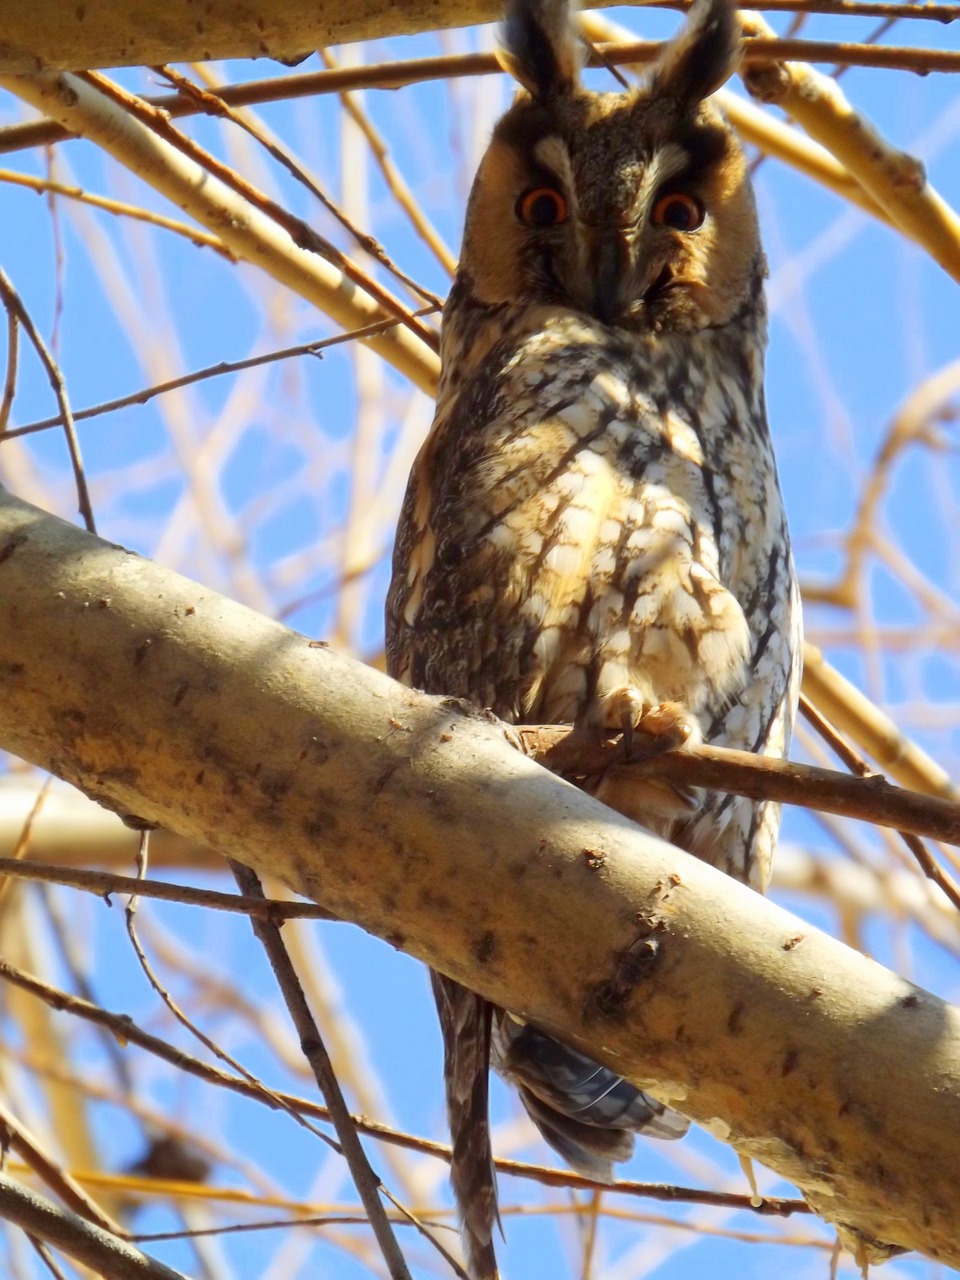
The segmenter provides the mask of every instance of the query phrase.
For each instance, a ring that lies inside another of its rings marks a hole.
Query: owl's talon
[[[627,756],[627,760],[644,760],[665,752],[675,750],[689,744],[697,744],[701,739],[701,731],[696,719],[680,703],[666,702],[650,709],[641,716],[632,733]],[[634,743],[637,734],[648,739],[638,746]],[[625,744],[628,737],[624,734]]]

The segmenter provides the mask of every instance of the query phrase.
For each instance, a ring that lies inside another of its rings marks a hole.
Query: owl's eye
[[[691,196],[681,192],[675,192],[661,196],[656,202],[652,212],[652,220],[655,225],[664,226],[683,232],[694,231],[702,225],[705,215],[705,210],[701,204]]]
[[[519,197],[516,208],[517,215],[526,225],[537,228],[548,228],[565,222],[568,215],[567,203],[562,194],[554,188],[543,186],[529,189]]]

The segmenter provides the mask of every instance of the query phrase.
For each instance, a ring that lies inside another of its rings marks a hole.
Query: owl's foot
[[[608,723],[617,723],[622,728],[624,756],[627,760],[642,760],[701,740],[702,736],[698,720],[679,702],[666,702],[654,705],[645,702],[636,688],[628,686],[615,691],[608,700],[606,705]]]
[[[654,703],[642,696],[636,687],[624,686],[613,691],[602,703],[602,723],[610,729],[621,728],[623,736],[622,747],[591,789],[597,798],[643,825],[669,831],[669,824],[689,816],[699,808],[700,798],[696,791],[662,780],[638,777],[631,765],[692,742],[699,742],[703,736],[696,718],[679,702]]]
[[[695,745],[703,739],[699,723],[681,703],[667,702],[652,708],[643,714],[633,728],[630,755],[632,759],[643,759],[688,745]],[[648,739],[637,743],[637,737]]]

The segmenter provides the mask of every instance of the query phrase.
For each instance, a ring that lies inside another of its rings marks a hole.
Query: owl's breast
[[[771,575],[772,548],[786,536],[759,388],[706,381],[696,367],[629,343],[610,343],[610,331],[572,317],[519,343],[438,408],[437,425],[410,488],[401,529],[392,603],[394,670],[419,687],[469,698],[512,720],[620,724],[610,709],[617,691],[629,686],[647,704],[682,702],[713,740],[730,740],[720,721],[748,688],[759,649],[772,656],[769,596],[782,602],[790,590],[789,552]],[[399,551],[411,525],[418,528],[415,554]],[[740,746],[755,728],[741,715]]]
[[[449,464],[457,499],[447,505],[450,550],[460,562],[458,580],[472,583],[464,603],[481,607],[502,641],[501,653],[518,652],[515,717],[569,722],[602,721],[610,695],[629,684],[650,704],[679,700],[694,714],[708,716],[744,684],[749,664],[750,626],[740,599],[748,593],[749,563],[725,552],[727,521],[715,481],[717,462],[704,447],[714,424],[671,403],[664,381],[644,371],[643,385],[629,360],[598,362],[596,350],[583,344],[565,349],[563,359],[523,359],[507,369],[500,411],[484,423],[475,423],[452,452]]]

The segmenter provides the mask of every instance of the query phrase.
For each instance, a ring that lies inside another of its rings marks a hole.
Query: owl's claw
[[[632,744],[629,756],[634,759],[643,759],[701,741],[701,731],[696,719],[679,703],[669,702],[660,704],[646,712],[634,727],[632,738],[637,734],[648,736],[650,742],[639,745]]]
[[[622,731],[623,757],[625,761],[649,759],[654,756],[701,740],[701,731],[696,719],[681,703],[667,702],[653,706],[645,705],[637,689],[627,687],[616,691],[608,703],[609,718],[619,725]]]

